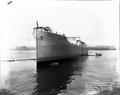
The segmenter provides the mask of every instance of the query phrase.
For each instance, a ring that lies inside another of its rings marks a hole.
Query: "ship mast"
[[[36,20],[37,29],[39,26],[38,21]]]
[[[36,56],[38,59],[38,50],[37,52],[38,48],[38,44],[37,35],[37,31],[39,27],[38,22],[36,19],[36,26],[37,24],[36,31],[36,53],[37,51]]]

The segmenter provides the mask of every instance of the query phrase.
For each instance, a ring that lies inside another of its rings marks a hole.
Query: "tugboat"
[[[39,27],[38,22],[37,23],[37,27],[33,28],[33,35],[35,36],[36,40],[36,45],[37,63],[40,62],[50,62],[48,61],[52,62],[65,59],[71,58],[79,56],[83,56],[88,55],[88,49],[85,43],[83,42],[79,39],[78,38],[80,37],[75,38],[77,37],[66,37],[63,33],[62,35],[57,33],[58,32],[53,32],[51,28],[49,27]],[[76,42],[77,43],[71,43],[68,39],[70,38],[77,39]]]

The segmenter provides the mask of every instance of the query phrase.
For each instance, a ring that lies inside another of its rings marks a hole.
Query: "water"
[[[12,50],[10,51],[4,51],[8,53],[3,53],[0,64],[1,68],[0,79],[0,95],[120,95],[119,91],[120,91],[119,79],[119,64],[118,59],[119,61],[118,55],[119,51],[90,51],[93,52],[101,52],[103,56],[101,56],[95,57],[97,56],[80,57],[73,60],[66,61],[62,62],[58,62],[58,63],[54,65],[50,65],[47,67],[42,67],[38,69],[36,69],[36,60],[28,60],[30,59],[34,59],[36,58],[36,54],[35,50],[29,51],[18,51]],[[29,59],[27,60],[19,60],[17,59]]]

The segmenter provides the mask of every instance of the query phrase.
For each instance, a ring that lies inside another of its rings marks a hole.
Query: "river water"
[[[0,65],[1,70],[0,73],[0,95],[120,95],[120,90],[119,63],[119,58],[118,53],[120,53],[116,50],[92,51],[89,52],[98,52],[102,53],[102,56],[89,56],[79,57],[73,60],[71,60],[60,62],[55,63],[50,63],[50,65],[46,67],[42,67],[38,69],[36,69],[36,51],[34,50],[26,50],[28,51],[22,50],[10,50],[8,51],[4,51],[4,53],[2,53]],[[20,60],[22,59],[27,59],[25,60]]]

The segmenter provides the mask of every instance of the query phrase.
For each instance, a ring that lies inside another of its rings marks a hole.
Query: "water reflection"
[[[4,47],[0,48],[0,89],[5,88],[7,88],[9,84],[8,82],[9,76],[9,64],[6,62],[2,62],[2,60],[7,60],[5,59],[9,58],[9,51],[8,50],[4,50],[3,48]]]
[[[8,92],[6,92],[6,89],[10,88],[9,79],[10,68],[9,63],[1,61],[4,60],[5,60],[9,58],[10,57],[9,54],[9,50],[5,50],[6,48],[5,49],[3,44],[1,48],[0,46],[0,95],[11,95],[13,95]],[[10,94],[8,94],[8,93],[9,93]]]
[[[9,86],[9,80],[8,82],[9,78],[9,64],[6,62],[1,62],[0,65],[0,89],[8,88]]]
[[[67,88],[67,84],[68,84],[73,80],[72,77],[73,76],[75,71],[79,70],[80,73],[80,69],[82,73],[82,68],[84,68],[84,64],[83,63],[86,59],[88,57],[82,57],[84,58],[80,58],[64,61],[58,63],[61,65],[56,66],[52,66],[44,68],[41,68],[37,69],[37,85],[35,89],[35,92],[32,94],[37,95],[55,95],[61,91],[62,90],[68,89]],[[81,74],[79,73],[79,75],[83,75]]]

